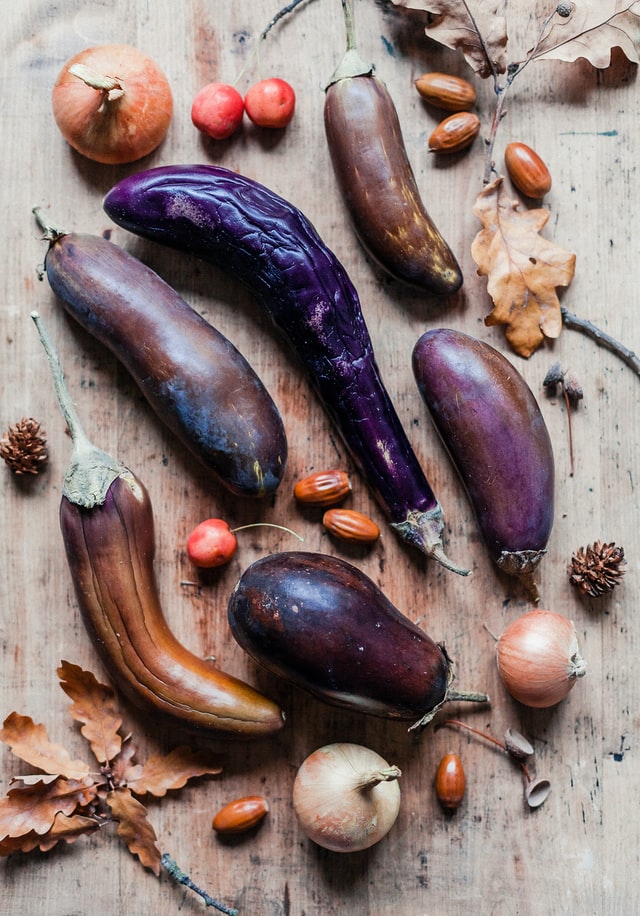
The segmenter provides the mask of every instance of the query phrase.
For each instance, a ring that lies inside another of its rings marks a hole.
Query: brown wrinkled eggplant
[[[284,715],[277,705],[246,683],[221,671],[183,646],[172,633],[162,610],[153,568],[155,543],[152,506],[144,484],[128,469],[87,440],[69,398],[57,357],[37,314],[33,314],[51,366],[60,405],[72,436],[73,454],[64,481],[59,520],[77,599],[88,633],[115,685],[129,700],[163,724],[190,730],[202,730],[219,737],[256,737],[274,734],[284,726]]]
[[[284,552],[260,558],[244,571],[228,602],[228,619],[235,640],[254,660],[275,674],[328,703],[372,715],[394,719],[414,720],[414,727],[428,723],[446,700],[488,701],[486,694],[452,692],[453,668],[444,646],[434,642],[426,633],[402,614],[367,576],[350,563],[329,555],[305,552]]]
[[[428,213],[421,197],[405,146],[396,107],[386,86],[374,73],[374,69],[359,57],[355,45],[351,3],[343,0],[347,33],[347,52],[326,88],[324,111],[325,131],[335,174],[357,236],[369,256],[392,277],[408,285],[436,295],[453,294],[464,280],[457,260]]]
[[[492,346],[463,332],[442,328],[429,330],[417,341],[412,354],[413,369],[417,385],[435,426],[464,484],[484,541],[493,560],[501,570],[522,580],[536,601],[539,596],[532,577],[544,554],[553,525],[555,477],[553,449],[548,431],[534,394],[513,364]]]

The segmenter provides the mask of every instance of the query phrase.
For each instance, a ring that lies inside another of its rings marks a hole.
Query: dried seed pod
[[[472,108],[476,101],[476,92],[473,86],[465,79],[449,74],[438,72],[432,72],[421,75],[415,82],[415,86],[420,96],[435,107],[452,112],[460,112]]]
[[[0,456],[11,470],[18,476],[27,475],[37,475],[47,462],[48,456],[46,445],[46,439],[39,423],[34,418],[24,418],[10,427],[0,441]]]
[[[432,133],[428,142],[429,151],[448,154],[458,152],[470,146],[478,135],[480,130],[480,120],[476,114],[466,111],[464,112],[456,113],[443,120]]]
[[[244,832],[254,827],[261,822],[269,811],[269,805],[266,799],[260,796],[247,796],[230,802],[217,812],[212,821],[212,827],[218,834],[234,834]]]
[[[530,198],[541,198],[551,190],[552,181],[551,176],[547,166],[536,152],[524,143],[518,142],[513,142],[508,144],[505,150],[505,163],[510,179],[519,191]]]
[[[298,481],[294,488],[294,496],[297,501],[303,504],[319,506],[326,506],[338,503],[351,492],[351,485],[347,472],[336,469],[331,469],[314,473]]]
[[[329,533],[342,540],[355,542],[370,543],[376,541],[380,535],[380,530],[376,523],[366,515],[355,510],[345,509],[331,509],[324,513],[322,523]]]
[[[541,806],[548,797],[551,791],[551,785],[549,780],[545,778],[537,778],[527,782],[525,789],[525,798],[529,807],[534,808]]]
[[[523,760],[534,754],[534,748],[525,737],[514,729],[509,728],[505,733],[504,738],[505,747],[508,753],[513,757],[519,760]]]
[[[447,754],[441,758],[436,774],[435,781],[436,794],[442,806],[448,809],[456,809],[460,804],[464,796],[466,787],[466,777],[460,757],[456,754]]]
[[[580,548],[572,557],[569,573],[570,583],[579,588],[581,592],[589,597],[599,597],[608,593],[613,590],[623,577],[627,567],[623,547],[616,547],[615,543],[605,543],[599,540],[584,548]]]

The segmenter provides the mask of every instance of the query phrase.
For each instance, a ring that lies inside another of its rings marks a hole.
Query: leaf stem
[[[204,900],[206,905],[214,908],[227,916],[238,916],[238,910],[234,908],[230,908],[213,898],[205,891],[196,885],[188,875],[181,870],[173,859],[167,853],[163,853],[161,860],[161,864],[173,879],[196,893]]]

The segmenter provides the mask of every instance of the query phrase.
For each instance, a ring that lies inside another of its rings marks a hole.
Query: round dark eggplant
[[[228,604],[228,619],[234,638],[252,658],[273,673],[330,704],[386,718],[414,720],[416,726],[427,723],[447,699],[488,700],[484,694],[451,693],[450,686],[453,676],[452,664],[444,648],[400,612],[370,579],[350,563],[332,556],[306,552],[283,552],[259,559],[246,570],[235,587]]]

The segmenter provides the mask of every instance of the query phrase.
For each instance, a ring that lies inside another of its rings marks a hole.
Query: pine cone
[[[45,435],[41,430],[40,424],[32,418],[24,418],[10,428],[0,441],[0,456],[14,473],[19,476],[27,474],[36,475],[44,466],[48,458]]]
[[[580,548],[572,557],[570,569],[570,582],[577,587],[586,595],[590,597],[599,597],[611,591],[621,580],[626,570],[626,563],[624,559],[624,550],[613,543],[606,544],[601,541],[597,541],[585,548]]]

